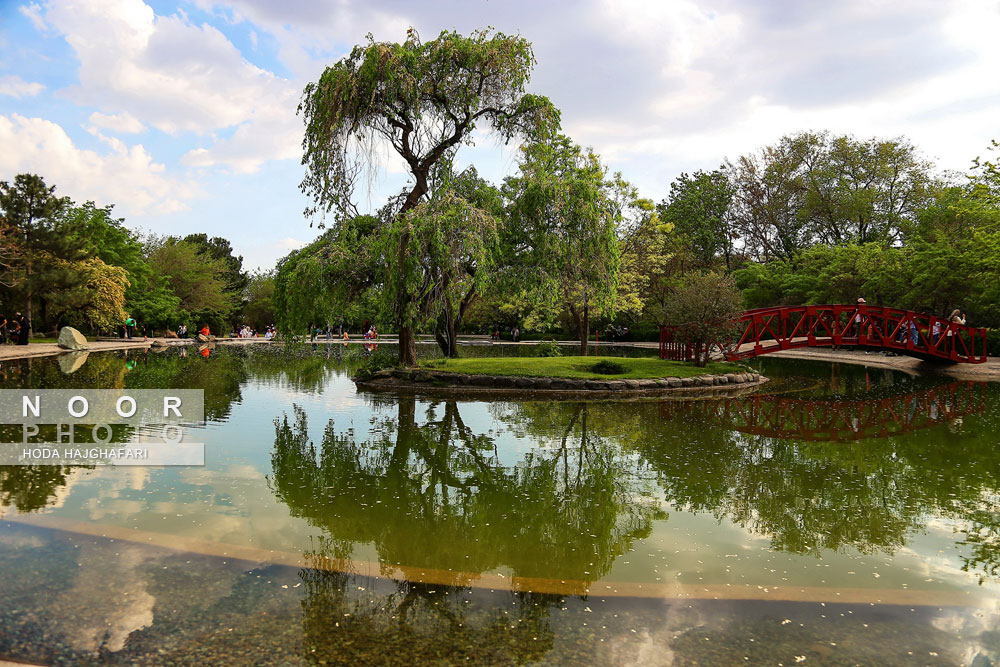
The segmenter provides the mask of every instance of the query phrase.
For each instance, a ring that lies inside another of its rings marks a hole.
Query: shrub
[[[560,346],[555,340],[550,338],[539,343],[535,348],[535,356],[540,357],[557,357],[562,356],[562,352]]]
[[[610,375],[616,375],[625,373],[627,370],[624,365],[610,360],[603,360],[594,364],[590,367],[590,371],[597,374]]]

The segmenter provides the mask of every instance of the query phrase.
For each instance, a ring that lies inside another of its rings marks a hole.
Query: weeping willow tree
[[[396,266],[387,286],[393,298],[392,316],[399,335],[399,362],[404,365],[416,364],[414,330],[433,292],[423,288],[428,282],[425,273],[434,271],[427,258],[416,255],[407,216],[429,197],[433,168],[467,142],[476,128],[485,127],[505,142],[515,138],[535,140],[549,136],[559,125],[559,113],[547,98],[524,92],[535,62],[530,43],[522,38],[484,30],[465,36],[445,30],[434,40],[423,42],[412,28],[403,44],[375,42],[370,36],[367,44],[355,47],[351,54],[325,70],[317,82],[306,85],[299,108],[306,127],[303,145],[306,174],[300,189],[314,200],[309,215],[332,216],[334,224],[357,214],[352,198],[360,175],[375,176],[386,144],[404,160],[411,180],[388,217],[397,230],[391,235],[395,247],[386,248],[386,260]]]

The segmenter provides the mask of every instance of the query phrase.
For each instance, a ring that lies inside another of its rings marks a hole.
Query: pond
[[[753,365],[772,380],[753,396],[583,401],[511,400],[358,393],[349,376],[363,360],[358,347],[321,349],[219,348],[207,358],[175,349],[157,353],[94,353],[81,365],[50,358],[6,362],[0,369],[0,388],[204,388],[206,465],[198,467],[6,466],[0,475],[0,658],[51,664],[773,664],[993,664],[1000,659],[1000,450],[1000,386],[838,364],[762,358]]]

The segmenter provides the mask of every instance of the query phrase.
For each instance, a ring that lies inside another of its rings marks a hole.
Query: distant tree
[[[244,272],[242,267],[243,257],[234,255],[230,241],[222,237],[214,237],[210,238],[204,233],[186,235],[182,240],[199,248],[199,251],[222,263],[225,268],[224,276],[227,291],[234,295],[239,295],[247,286],[249,279],[248,275]]]
[[[436,164],[469,140],[479,124],[484,124],[506,140],[519,136],[531,139],[547,136],[558,124],[559,115],[547,98],[523,92],[535,59],[526,39],[478,30],[468,37],[445,31],[432,41],[422,42],[412,28],[403,44],[369,42],[324,71],[318,82],[307,84],[299,110],[306,124],[303,159],[307,172],[301,188],[316,204],[309,212],[332,213],[343,221],[357,212],[351,200],[356,179],[364,167],[374,170],[380,145],[388,144],[406,163],[412,181],[393,216],[402,218],[429,194],[431,173]],[[416,364],[414,318],[426,309],[423,270],[404,271],[394,276],[396,284],[389,287],[397,300],[392,315],[399,334],[399,363],[406,365]],[[406,255],[412,243],[405,225],[400,224],[394,261],[399,266],[409,266],[414,260]]]
[[[733,320],[742,312],[742,297],[731,278],[714,272],[688,274],[681,285],[675,290],[667,306],[667,324],[677,326],[677,340],[694,345],[696,366],[704,367],[707,363],[712,344],[728,340],[734,330]]]
[[[731,261],[737,235],[730,219],[730,208],[733,196],[733,191],[728,176],[723,169],[710,172],[697,171],[692,174],[683,173],[675,179],[671,186],[669,198],[661,203],[658,210],[662,219],[673,224],[677,233],[683,236],[700,268],[711,268],[718,256],[724,257],[727,270],[731,267]]]
[[[3,219],[3,244],[8,248],[10,265],[3,283],[19,286],[24,299],[25,316],[30,328],[32,321],[32,301],[39,282],[32,276],[33,264],[39,251],[39,241],[47,237],[55,218],[68,204],[68,199],[54,196],[55,186],[47,186],[41,177],[33,174],[18,174],[12,182],[0,181],[0,213]]]
[[[155,274],[163,278],[173,294],[179,301],[179,308],[190,313],[209,311],[221,314],[229,313],[234,305],[234,297],[227,289],[227,280],[230,276],[229,268],[223,260],[214,258],[204,252],[198,245],[171,237],[149,241],[150,249],[148,259]]]
[[[244,321],[259,330],[275,322],[275,316],[273,300],[275,289],[275,270],[265,272],[258,272],[250,274],[247,287],[244,291],[244,304],[242,315]]]
[[[790,258],[811,242],[807,222],[799,215],[805,200],[805,189],[798,174],[800,163],[797,155],[786,140],[739,158],[735,163],[727,162],[725,166],[733,187],[732,219],[737,233],[743,240],[743,249],[748,256],[758,261],[768,261],[778,258]]]

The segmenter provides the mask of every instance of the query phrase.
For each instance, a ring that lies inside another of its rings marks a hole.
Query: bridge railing
[[[746,358],[781,350],[806,347],[850,345],[889,349],[920,358],[934,358],[964,363],[984,363],[987,358],[986,329],[959,324],[928,314],[880,306],[861,304],[825,304],[819,305],[764,308],[747,311],[735,320],[737,334],[732,340],[720,341],[715,344],[726,358],[732,360]],[[692,358],[681,351],[677,334],[684,325],[673,327],[661,327],[661,357],[671,359]]]

